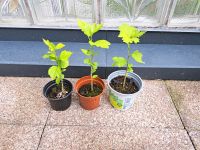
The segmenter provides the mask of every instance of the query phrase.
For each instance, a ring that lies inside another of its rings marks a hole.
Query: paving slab
[[[1,81],[0,92],[1,97],[0,100],[0,123],[13,124],[25,124],[40,125],[44,125],[46,121],[50,108],[47,100],[43,97],[42,93],[42,89],[44,85],[50,79],[38,78],[33,78],[7,77],[2,81],[0,80]]]
[[[57,149],[61,150],[80,149],[84,150],[97,149],[114,149],[118,150],[122,149],[149,150],[194,150],[191,142],[185,130],[164,129],[154,128],[138,128],[132,127],[128,128],[120,127],[103,127],[95,126],[91,127],[83,126],[47,126],[44,131],[44,133],[38,150],[53,150]]]
[[[3,150],[36,150],[38,146],[40,139],[41,133],[42,135],[43,126],[20,126],[16,125],[0,124],[0,134],[1,132],[0,141],[0,149]]]
[[[89,111],[82,109],[79,103],[77,95],[73,92],[73,99],[71,107],[65,111],[61,112],[51,111],[50,116],[47,123],[49,125],[87,125],[110,126],[125,126],[148,127],[156,127],[173,128],[177,128],[184,129],[178,115],[177,111],[175,110],[174,106],[163,81],[144,81],[144,88],[140,96],[137,98],[133,107],[126,111],[120,111],[113,108],[108,101],[108,90],[103,96],[101,102],[101,106],[95,110]],[[71,80],[74,82],[76,80]]]
[[[189,133],[193,142],[196,149],[196,150],[200,150],[200,131],[192,131]]]
[[[185,127],[189,130],[200,130],[200,82],[196,81],[166,81],[166,85],[167,85],[173,99],[180,115],[183,121]]]

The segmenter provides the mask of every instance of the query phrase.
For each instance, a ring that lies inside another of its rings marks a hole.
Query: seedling
[[[48,53],[43,55],[43,58],[47,58],[51,60],[52,61],[56,62],[56,65],[51,66],[48,70],[48,75],[52,78],[50,79],[55,80],[56,84],[59,86],[61,86],[61,92],[57,94],[59,98],[64,96],[68,92],[64,89],[64,85],[63,82],[64,76],[63,72],[66,71],[66,70],[69,65],[69,58],[71,57],[72,53],[71,51],[63,50],[61,51],[59,56],[57,56],[58,49],[59,50],[60,50],[66,46],[62,43],[60,43],[56,44],[56,45],[48,40],[43,39],[44,44],[49,47]]]
[[[125,85],[128,72],[133,72],[133,68],[132,70],[133,64],[129,62],[131,57],[137,62],[140,63],[144,63],[142,59],[142,53],[138,50],[133,51],[135,52],[131,52],[131,44],[135,44],[139,43],[140,39],[141,36],[144,35],[145,32],[143,32],[134,27],[124,23],[119,28],[120,33],[119,33],[118,37],[122,38],[123,42],[127,44],[128,54],[127,59],[123,57],[113,57],[113,62],[112,66],[122,67],[126,67],[126,72],[124,77],[123,86],[123,90],[125,90]]]
[[[93,35],[99,31],[102,27],[104,25],[100,24],[95,24],[97,23],[90,24],[81,20],[78,20],[78,25],[83,33],[87,36],[89,45],[90,45],[89,49],[81,49],[82,53],[88,57],[84,59],[84,63],[90,66],[90,75],[92,78],[96,78],[98,76],[94,74],[96,71],[98,67],[98,62],[94,61],[94,56],[98,54],[94,51],[94,47],[98,47],[106,49],[108,49],[111,43],[106,40],[101,40],[93,41]],[[91,91],[93,91],[93,80],[91,80]]]

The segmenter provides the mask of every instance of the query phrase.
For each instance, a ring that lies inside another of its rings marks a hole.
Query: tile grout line
[[[38,145],[36,150],[38,150],[41,143],[41,142],[43,135],[45,129],[47,125],[47,122],[49,118],[51,110],[51,107],[48,115],[44,126],[40,137]]]
[[[173,97],[172,97],[168,87],[166,83],[166,81],[164,81],[165,86],[169,95],[174,106],[178,115],[181,122],[184,128],[184,129],[186,132],[191,142],[194,149],[197,150],[194,143],[193,142],[193,141],[190,135],[189,136],[189,132],[186,128],[180,114],[176,105],[174,101]]]
[[[71,125],[63,125],[57,124],[59,125],[53,124],[49,124],[45,126],[50,127],[95,127],[106,128],[110,128],[113,126],[103,126],[95,125],[97,126],[91,125],[78,125],[80,124],[76,125],[75,124]],[[185,131],[185,129],[175,128],[161,127],[152,127],[154,126],[150,127],[149,126],[147,127],[135,126],[135,128],[150,129],[155,129],[170,130],[174,130]],[[128,125],[130,126],[123,126],[126,127],[132,127],[132,125]],[[114,127],[119,127],[117,126],[116,126]]]

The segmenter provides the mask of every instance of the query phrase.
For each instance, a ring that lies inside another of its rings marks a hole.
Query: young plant
[[[50,76],[52,80],[56,80],[55,81],[58,86],[61,86],[61,92],[57,94],[59,98],[64,96],[67,92],[64,87],[64,83],[63,82],[64,76],[63,72],[67,70],[66,69],[69,65],[69,58],[71,57],[72,53],[71,51],[63,50],[61,51],[59,57],[57,54],[58,50],[60,50],[66,46],[62,43],[60,43],[56,44],[56,45],[48,40],[43,39],[44,44],[47,46],[48,46],[49,50],[48,53],[43,55],[43,58],[47,58],[51,60],[52,61],[56,62],[56,65],[51,66],[48,71],[48,75]]]
[[[87,36],[89,45],[90,45],[89,49],[81,49],[82,53],[88,57],[84,59],[84,63],[90,66],[90,74],[91,78],[95,78],[98,76],[94,74],[96,71],[98,67],[98,62],[96,62],[94,61],[94,57],[97,53],[94,51],[94,47],[98,47],[106,49],[108,49],[111,43],[106,40],[101,40],[93,41],[93,35],[101,29],[103,25],[101,24],[95,24],[97,23],[90,24],[81,20],[78,20],[78,25],[83,33]],[[91,80],[91,91],[93,91],[93,80]]]
[[[120,67],[126,67],[126,72],[124,77],[123,86],[123,90],[125,90],[125,85],[128,71],[129,72],[133,72],[133,68],[132,70],[133,65],[134,64],[130,63],[130,58],[132,57],[136,62],[140,63],[144,63],[142,59],[142,53],[138,50],[133,51],[135,52],[131,52],[131,44],[135,44],[139,43],[140,39],[141,36],[144,35],[145,32],[140,31],[136,28],[127,24],[122,24],[119,28],[120,33],[119,33],[118,37],[122,38],[123,42],[127,44],[128,54],[127,59],[123,57],[113,57],[113,62],[115,62],[111,65],[115,66]]]

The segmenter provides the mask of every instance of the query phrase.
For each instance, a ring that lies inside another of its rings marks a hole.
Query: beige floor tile
[[[200,131],[192,131],[189,133],[193,142],[195,146],[196,150],[200,150]]]
[[[71,106],[68,110],[61,112],[51,111],[50,117],[48,121],[48,125],[88,125],[111,126],[124,126],[129,125],[127,126],[148,127],[160,127],[179,128],[183,128],[173,104],[163,81],[144,81],[144,87],[143,91],[140,96],[136,100],[134,106],[130,109],[126,111],[119,111],[114,109],[110,104],[107,99],[107,92],[103,97],[101,102],[101,106],[95,110],[91,111],[88,111],[81,108],[76,94],[73,93],[73,101]]]
[[[95,126],[97,127],[75,126],[47,126],[45,129],[42,140],[40,145],[39,150],[71,150],[75,150],[79,149],[86,150],[94,150],[92,149],[99,150],[97,149],[104,150],[113,149],[120,150],[125,149],[144,150],[193,150],[192,144],[185,130],[160,129],[152,128],[137,128],[131,127],[127,128],[115,127],[101,127]]]
[[[166,83],[171,94],[179,112],[184,124],[188,130],[189,129],[196,130],[200,130],[200,82],[194,81],[166,81]]]
[[[43,126],[22,126],[14,125],[0,124],[0,149],[3,150],[36,150],[38,146],[40,139],[41,134],[43,129]]]
[[[47,100],[42,94],[42,89],[44,85],[48,80],[49,79],[37,78],[27,78],[7,77],[2,83],[1,81],[0,92],[1,97],[0,100],[0,123],[15,124],[40,124],[44,125],[46,121],[50,108]]]

